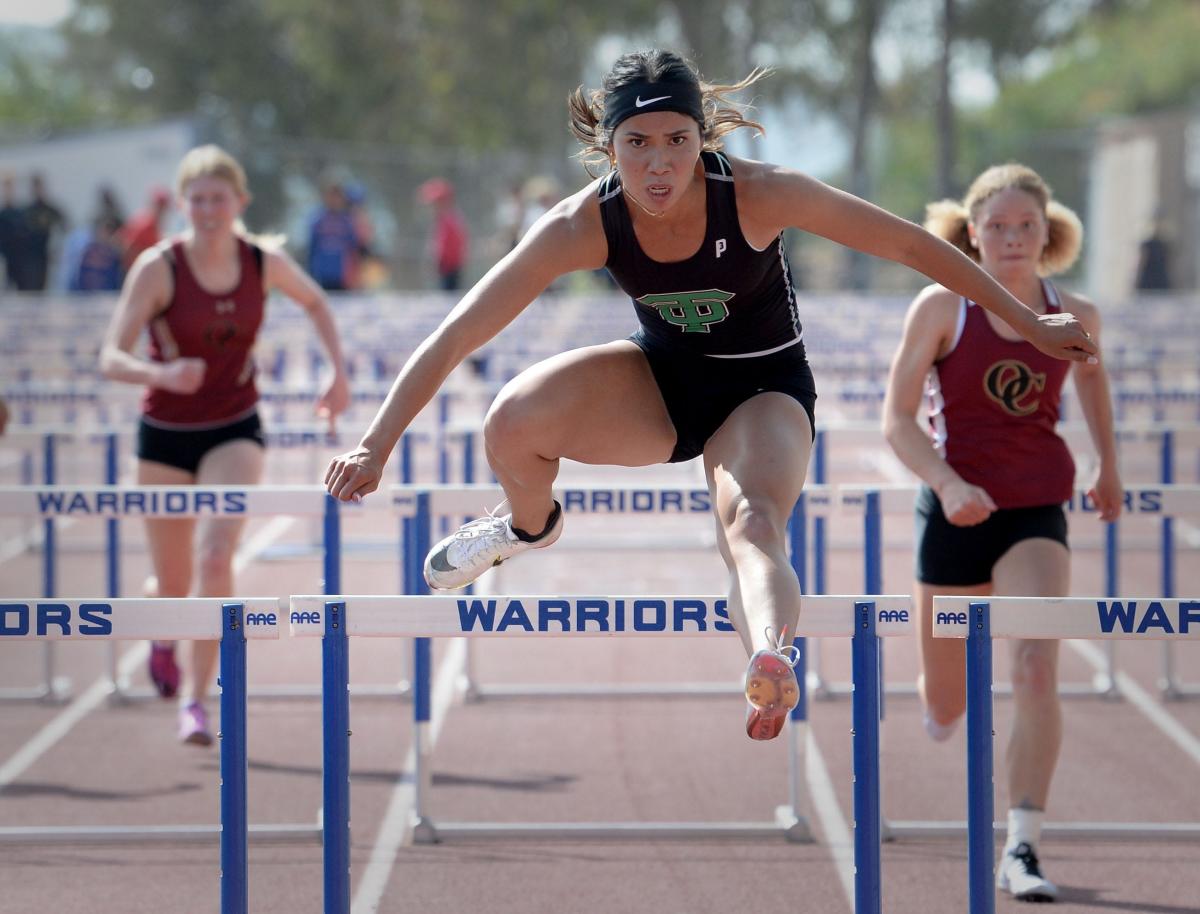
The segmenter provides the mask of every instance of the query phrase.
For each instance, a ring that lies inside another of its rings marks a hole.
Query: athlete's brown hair
[[[1083,225],[1073,211],[1053,199],[1051,189],[1035,171],[1019,163],[1008,163],[988,168],[974,180],[962,201],[948,199],[927,204],[924,228],[953,244],[978,263],[979,252],[970,242],[968,223],[974,223],[985,202],[999,192],[1012,188],[1022,190],[1038,201],[1048,225],[1048,240],[1039,258],[1038,273],[1044,276],[1065,272],[1076,262],[1082,246]]]
[[[702,81],[694,65],[674,52],[659,49],[629,52],[618,59],[603,80],[601,89],[588,91],[579,85],[568,97],[570,129],[582,146],[579,155],[589,173],[595,175],[592,165],[611,165],[611,132],[601,125],[607,95],[614,90],[635,81],[658,82],[690,82],[700,89],[705,120],[700,131],[704,150],[715,151],[722,147],[721,138],[739,128],[749,127],[761,134],[766,132],[761,124],[746,117],[745,113],[751,106],[734,100],[729,96],[752,86],[771,72],[767,69],[756,68],[744,79],[732,85],[710,84]]]

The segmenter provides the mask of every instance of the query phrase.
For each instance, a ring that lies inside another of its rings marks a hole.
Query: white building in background
[[[48,197],[63,210],[72,227],[86,224],[95,214],[99,187],[111,187],[126,213],[131,214],[146,203],[150,190],[157,186],[172,189],[175,170],[182,156],[195,144],[196,130],[191,120],[180,119],[143,126],[75,133],[44,140],[0,146],[0,173],[12,174],[16,179],[19,202],[28,201],[28,176],[36,171],[45,177]]]
[[[1141,243],[1158,223],[1170,249],[1170,271],[1173,290],[1195,290],[1200,287],[1200,111],[1178,111],[1149,116],[1113,120],[1097,128],[1090,169],[1086,256],[1087,288],[1098,299],[1109,301],[1125,299],[1133,293]]]

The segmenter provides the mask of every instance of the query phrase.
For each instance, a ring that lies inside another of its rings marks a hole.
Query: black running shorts
[[[148,424],[144,418],[140,421],[137,434],[137,455],[139,459],[164,464],[195,474],[204,456],[213,449],[229,441],[246,438],[265,448],[265,441],[259,416],[256,412],[231,424],[210,429],[196,430],[168,430]]]
[[[806,412],[815,436],[815,402],[817,397],[814,379],[801,342],[769,355],[745,358],[721,358],[692,354],[666,353],[652,347],[636,332],[630,338],[645,354],[677,435],[677,441],[668,462],[686,461],[702,454],[706,443],[737,407],[759,393],[773,391],[784,393],[797,400]]]
[[[925,584],[964,587],[991,583],[994,564],[1016,543],[1033,538],[1052,539],[1068,547],[1066,516],[1062,504],[996,510],[982,523],[972,526],[956,526],[947,521],[937,495],[928,487],[922,487],[917,498],[916,513],[916,579]]]

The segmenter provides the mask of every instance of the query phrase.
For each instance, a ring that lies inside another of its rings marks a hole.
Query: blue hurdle
[[[917,489],[909,486],[879,488],[843,485],[839,490],[842,507],[863,511],[864,537],[864,577],[866,582],[882,589],[882,518],[887,514],[912,514]],[[1200,823],[1049,822],[1044,827],[1044,833],[1061,837],[1099,837],[1159,839],[1165,836],[1200,837]],[[1125,489],[1126,514],[1163,518],[1200,513],[1200,486],[1132,486]],[[884,817],[884,830],[887,838],[952,836],[962,834],[967,827],[964,821],[893,821]],[[1104,698],[1120,698],[1115,661],[1115,640],[1109,639],[1105,655],[1107,667],[1094,686],[1073,687],[1069,684],[1060,685],[1062,696],[1088,695]],[[1118,592],[1118,523],[1105,525],[1106,597],[1113,600]],[[1084,490],[1079,490],[1066,505],[1070,512],[1095,513],[1096,509]],[[1163,555],[1162,566],[1164,585],[1173,571],[1173,555]],[[913,694],[916,690],[907,684],[888,687],[891,692]],[[1005,684],[995,686],[991,691],[1000,695],[1012,690]],[[1003,822],[995,822],[995,828],[998,833],[1006,826]]]
[[[883,591],[883,517],[893,515],[912,517],[917,490],[914,486],[875,486],[847,485],[838,487],[838,503],[841,510],[861,512],[863,522],[863,585],[866,592]],[[1162,519],[1160,544],[1161,592],[1167,596],[1174,596],[1174,542],[1171,536],[1171,522],[1174,517],[1200,515],[1200,486],[1147,485],[1125,487],[1125,514]],[[1106,669],[1089,685],[1062,684],[1059,690],[1063,696],[1119,697],[1116,679],[1115,641],[1106,646]],[[1119,593],[1120,522],[1105,525],[1105,594],[1113,596]],[[846,694],[849,684],[830,683],[820,679],[818,659],[814,658],[813,667],[818,669],[815,678],[810,673],[810,682],[817,697],[822,698]],[[1065,505],[1069,512],[1082,514],[1095,513],[1096,509],[1085,490],[1078,490]],[[1187,694],[1164,660],[1164,691],[1168,682],[1174,682],[1180,696]],[[912,684],[893,684],[886,689],[889,694],[916,694]],[[1168,431],[1164,433],[1168,448],[1170,439]],[[997,688],[997,692],[1006,692],[1007,686]]]
[[[48,533],[43,556],[44,597],[54,597],[57,565],[57,543],[49,534],[57,517],[105,519],[107,529],[105,545],[108,599],[120,597],[120,542],[116,531],[119,517],[148,517],[171,518],[225,516],[312,516],[322,518],[323,530],[322,582],[324,591],[335,594],[341,587],[340,511],[364,511],[364,505],[342,505],[317,486],[103,486],[52,486],[0,487],[0,516],[43,516]],[[110,643],[107,667],[110,691],[114,700],[131,700],[149,695],[149,691],[135,691],[119,680],[115,644]],[[257,689],[251,697],[293,697],[318,694],[314,687],[280,687]]]
[[[323,638],[325,833],[325,914],[346,914],[349,910],[349,715],[347,683],[350,637],[416,637],[420,643],[436,637],[574,637],[729,636],[733,633],[722,596],[563,596],[559,597],[381,596],[292,596],[289,617],[293,637]],[[911,634],[909,597],[805,597],[800,626],[801,637],[851,637],[855,680],[861,684],[854,697],[854,791],[856,912],[880,914],[880,879],[878,643],[880,636]],[[429,839],[533,836],[554,838],[654,836],[676,838],[735,834],[758,836],[783,833],[778,824],[714,823],[515,823],[433,823],[422,808],[428,765],[414,773],[417,787],[413,826],[426,828]],[[429,722],[428,652],[417,652],[414,743],[421,741]],[[417,745],[418,765],[424,754]]]
[[[991,598],[982,602],[969,597],[935,597],[934,636],[966,639],[968,807],[968,855],[970,914],[995,914],[993,868],[995,860],[994,829],[992,686],[991,652],[993,638],[1172,639],[1200,640],[1200,600],[1137,598]],[[1155,825],[1154,837],[1193,840],[1200,834],[1200,826],[1188,823]],[[1128,840],[1140,838],[1145,825],[1112,826],[1116,836]]]
[[[222,914],[248,914],[247,846],[250,830],[247,814],[246,701],[246,641],[279,638],[279,602],[272,598],[201,598],[164,600],[138,599],[44,600],[7,598],[0,606],[0,640],[81,641],[141,640],[158,638],[220,640],[220,735],[221,824],[209,826],[29,826],[0,828],[1,843],[106,843],[148,840],[220,841],[220,893]]]

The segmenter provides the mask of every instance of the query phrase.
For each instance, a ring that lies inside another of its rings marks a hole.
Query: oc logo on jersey
[[[721,322],[728,317],[729,311],[726,304],[735,294],[713,289],[687,292],[648,294],[636,299],[641,304],[656,309],[664,321],[681,328],[684,333],[711,333],[710,325]]]
[[[1046,373],[1035,373],[1023,362],[1012,358],[994,363],[984,375],[984,389],[989,397],[1011,415],[1021,417],[1029,415],[1037,411],[1040,401],[1036,396],[1045,389]]]

